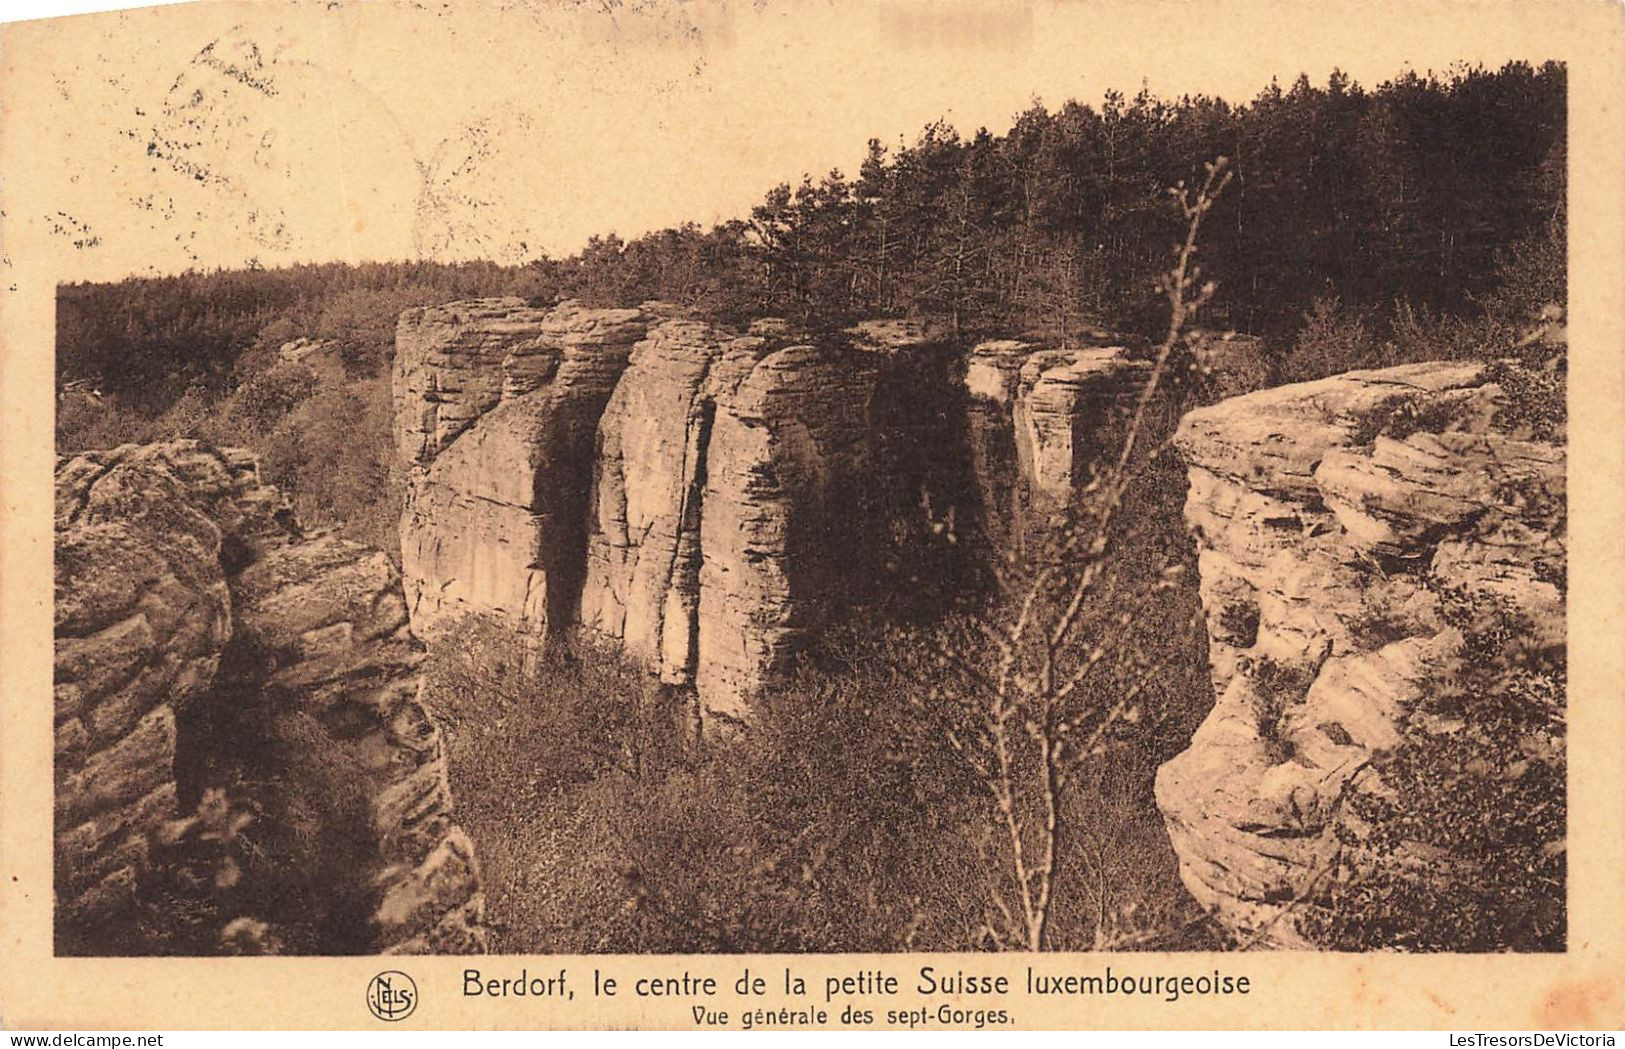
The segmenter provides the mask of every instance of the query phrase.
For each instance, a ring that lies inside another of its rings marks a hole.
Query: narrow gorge
[[[436,713],[420,702],[422,652],[482,621],[522,641],[528,667],[581,631],[614,647],[713,736],[747,730],[831,630],[941,614],[975,588],[977,559],[1030,557],[1100,481],[1152,370],[1144,344],[1097,331],[1066,350],[1021,338],[982,342],[964,351],[921,323],[877,320],[815,335],[770,318],[734,330],[656,302],[617,310],[489,297],[408,310],[399,319],[393,377],[394,440],[406,481],[399,576],[385,554],[299,525],[249,454],[182,440],[67,457],[57,463],[57,836],[60,941],[66,951],[92,950],[100,928],[143,927],[174,950],[480,952],[487,942],[479,861],[455,816]],[[1325,885],[1400,856],[1438,863],[1439,848],[1374,838],[1368,813],[1394,797],[1393,762],[1416,737],[1478,738],[1470,681],[1452,711],[1428,706],[1482,654],[1483,609],[1514,623],[1525,658],[1560,660],[1564,637],[1564,444],[1523,424],[1512,365],[1460,361],[1402,365],[1242,393],[1187,411],[1168,438],[1189,476],[1182,500],[1203,616],[1213,698],[1196,701],[1197,728],[1155,774],[1155,795],[1185,888],[1236,944],[1299,947],[1325,942]],[[1223,387],[1254,347],[1213,338],[1189,366]],[[151,929],[205,883],[218,914],[189,933]],[[1534,727],[1514,740],[1536,765],[1561,772],[1562,734]],[[319,916],[287,917],[290,893],[330,897]],[[151,886],[160,868],[196,884]],[[342,837],[339,862],[313,854]]]

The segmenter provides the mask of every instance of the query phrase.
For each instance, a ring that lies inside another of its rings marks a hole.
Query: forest
[[[1208,322],[1263,336],[1285,350],[1318,301],[1386,318],[1399,303],[1414,311],[1463,315],[1541,303],[1548,288],[1502,287],[1505,268],[1562,258],[1566,148],[1564,69],[1515,63],[1500,69],[1405,74],[1368,90],[1335,72],[1322,87],[1301,76],[1287,89],[1275,83],[1244,106],[1202,96],[1169,101],[1110,92],[1099,108],[1070,101],[1052,110],[1035,102],[1002,136],[981,128],[967,137],[938,122],[896,149],[873,139],[855,177],[838,171],[773,187],[751,214],[705,231],[691,224],[626,240],[608,232],[566,259],[540,257],[522,266],[412,262],[202,273],[62,288],[57,340],[58,374],[65,380],[90,378],[147,414],[160,411],[195,382],[217,394],[264,362],[250,352],[300,335],[343,339],[355,374],[371,374],[388,359],[395,315],[405,306],[487,294],[577,298],[598,306],[663,298],[716,318],[782,316],[811,324],[893,315],[944,317],[963,336],[1033,332],[1062,339],[1088,325],[1144,332],[1162,323],[1152,282],[1179,230],[1165,194],[1216,156],[1229,157],[1237,183],[1216,208],[1202,249],[1209,271],[1225,275]]]

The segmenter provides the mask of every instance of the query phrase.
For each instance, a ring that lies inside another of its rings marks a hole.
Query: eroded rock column
[[[749,364],[740,359],[719,384],[707,464],[701,525],[696,686],[706,712],[743,718],[751,695],[783,675],[794,652],[827,620],[834,606],[862,592],[861,580],[873,544],[867,493],[874,489],[871,407],[876,372],[873,358],[859,350],[792,344]]]
[[[336,537],[304,535],[275,488],[261,484],[251,455],[186,441],[86,453],[59,464],[57,472],[56,825],[58,932],[75,951],[82,933],[112,948],[135,943],[136,908],[160,844],[168,844],[207,788],[226,788],[223,804],[254,803],[259,823],[286,817],[281,801],[297,794],[305,805],[358,804],[356,823],[318,828],[341,839],[356,866],[346,873],[362,913],[350,928],[329,931],[347,947],[382,952],[470,952],[485,947],[478,871],[467,838],[453,821],[438,730],[418,700],[420,648],[409,634],[400,581],[385,554]],[[276,726],[302,719],[312,756],[329,765],[329,779],[304,781],[299,761],[283,766],[267,749]],[[271,927],[303,918],[272,909],[240,915]],[[237,783],[267,784],[265,796],[233,797]],[[253,869],[235,868],[252,901]]]
[[[687,320],[661,324],[636,349],[600,425],[587,577],[581,600],[581,621],[623,644],[629,654],[656,669],[665,683],[695,686],[704,714],[745,718],[751,697],[784,674],[793,653],[829,617],[831,601],[859,593],[859,565],[872,565],[874,524],[870,495],[875,485],[871,410],[878,364],[871,353],[834,344],[794,344],[785,332],[771,338],[735,335]]]
[[[620,642],[629,655],[656,670],[663,683],[692,685],[698,658],[701,535],[717,396],[730,379],[751,368],[769,345],[763,338],[734,336],[695,321],[672,321],[656,327],[635,349],[602,417],[594,469],[592,518],[580,612],[582,623]]]
[[[643,337],[650,317],[642,310],[589,310],[569,302],[548,310],[527,307],[519,299],[488,299],[406,311],[398,325],[395,376],[397,444],[411,471],[402,529],[402,569],[414,630],[428,637],[443,623],[466,613],[498,613],[529,635],[540,635],[570,619],[581,586],[596,426],[634,343]]]
[[[1149,363],[1132,358],[1122,346],[1107,346],[1067,350],[1047,349],[1018,339],[979,343],[968,356],[964,383],[968,398],[968,425],[973,469],[980,492],[984,525],[994,544],[1020,550],[1027,530],[1070,506],[1093,478],[1101,461],[1122,440],[1121,425],[1149,375]]]

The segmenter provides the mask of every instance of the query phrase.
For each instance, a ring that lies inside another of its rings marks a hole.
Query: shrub
[[[231,413],[235,421],[256,433],[267,432],[290,411],[316,391],[319,382],[314,372],[303,364],[279,361],[268,369],[254,375],[242,384],[231,399]]]
[[[302,524],[315,527],[335,526],[348,537],[396,556],[403,487],[393,443],[392,419],[387,380],[376,378],[320,388],[286,414],[267,434],[254,440],[251,446],[260,452],[265,479],[278,486],[289,500]]]
[[[362,741],[340,738],[291,694],[258,684],[279,656],[239,638],[226,646],[217,680],[242,683],[176,713],[180,723],[175,769],[182,802],[199,806],[200,818],[211,804],[230,803],[232,833],[226,855],[236,875],[214,885],[207,898],[212,917],[206,936],[196,937],[186,953],[217,953],[224,947],[244,951],[260,940],[301,954],[353,954],[368,950],[368,918],[372,912],[375,841],[371,830],[370,801],[377,788]],[[155,871],[155,883],[167,887],[198,876],[185,872],[213,854],[190,845],[186,832]],[[265,937],[252,937],[240,923],[229,944],[221,941],[227,927],[237,919],[274,920]],[[201,818],[195,830],[209,830],[211,819]]]
[[[1373,311],[1345,308],[1337,296],[1321,296],[1314,300],[1292,347],[1280,365],[1282,382],[1302,382],[1325,377],[1352,370],[1379,367],[1388,362],[1387,353],[1373,331],[1375,325]]]
[[[1532,642],[1535,632],[1503,599],[1450,590],[1444,594],[1446,619],[1464,632],[1466,644],[1449,675],[1405,716],[1400,746],[1377,766],[1382,788],[1352,792],[1337,830],[1343,849],[1323,896],[1306,913],[1300,927],[1322,946],[1342,950],[1561,951],[1566,941],[1565,669],[1563,655]]]
[[[1529,440],[1560,442],[1566,441],[1567,405],[1566,354],[1560,344],[1538,332],[1514,347],[1519,356],[1500,359],[1489,364],[1488,378],[1502,389],[1502,396],[1495,421],[1497,426],[1514,437]],[[1547,317],[1561,316],[1555,307],[1548,306]]]
[[[689,730],[692,694],[662,686],[583,637],[552,646],[527,676],[525,646],[498,622],[467,622],[430,647],[424,698],[444,721],[450,771],[460,819],[479,849],[498,950],[603,952],[937,950],[985,949],[986,868],[978,849],[987,801],[909,700],[920,687],[881,642],[836,637],[763,704],[751,725],[697,740]],[[1178,943],[1143,932],[1184,928],[1196,911],[1177,883],[1161,821],[1146,803],[1156,762],[1148,753],[1132,763],[1102,762],[1097,777],[1066,802],[1095,836],[1068,845],[1073,877],[1088,879],[1087,906],[1070,907],[1057,917],[1059,942],[1087,944],[1102,919],[1118,934],[1134,929],[1133,946]],[[1106,885],[1105,919],[1100,918],[1096,885]]]

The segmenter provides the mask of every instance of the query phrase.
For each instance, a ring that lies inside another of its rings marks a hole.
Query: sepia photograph
[[[1028,995],[1075,993],[1079,960],[1183,955],[1216,996],[1236,990],[1232,955],[1567,955],[1585,934],[1571,906],[1569,508],[1572,63],[1567,48],[1493,24],[1475,36],[1399,34],[1320,34],[1311,5],[1280,7],[1281,41],[1246,40],[1219,6],[481,0],[446,4],[273,1],[176,5],[8,27],[0,101],[27,114],[0,155],[39,189],[7,194],[6,242],[50,245],[50,423],[55,460],[50,612],[51,705],[49,954],[57,958],[370,957],[365,1007],[385,1022],[418,1002],[406,955],[456,955],[462,998],[603,993],[595,956],[894,956],[910,990],[988,1005],[984,960],[1021,952]]]

